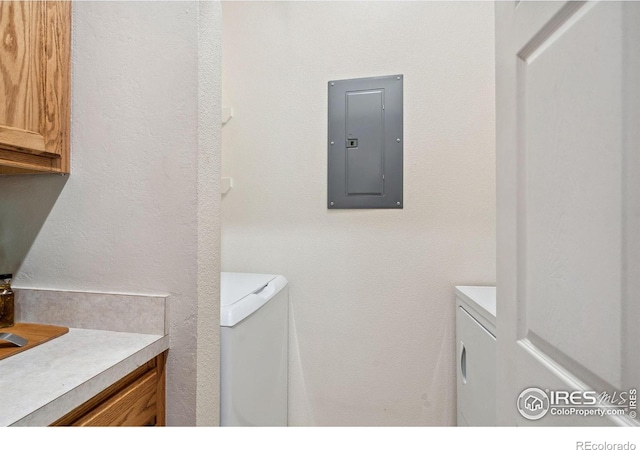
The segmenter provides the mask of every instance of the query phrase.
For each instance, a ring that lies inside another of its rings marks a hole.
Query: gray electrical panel
[[[403,208],[403,75],[393,75],[389,76],[329,81],[328,87],[328,209],[363,208]]]

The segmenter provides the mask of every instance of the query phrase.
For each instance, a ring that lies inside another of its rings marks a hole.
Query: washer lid
[[[492,286],[456,286],[456,296],[462,304],[468,305],[464,308],[477,320],[482,322],[481,317],[488,323],[483,325],[495,334],[496,322],[496,287]],[[477,317],[478,314],[481,318]]]
[[[492,316],[495,320],[496,314],[496,287],[492,286],[456,286],[457,291],[462,295],[466,301],[477,305]]]
[[[257,310],[277,294],[287,285],[287,281],[283,276],[270,274],[237,273],[229,272],[221,272],[221,303],[220,318],[221,326],[234,326]]]

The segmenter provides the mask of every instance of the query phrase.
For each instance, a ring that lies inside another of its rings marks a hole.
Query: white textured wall
[[[217,422],[218,336],[217,312],[219,305],[218,283],[219,261],[219,129],[220,87],[218,79],[207,85],[198,78],[199,52],[209,52],[202,62],[214,76],[220,55],[220,5],[211,5],[209,14],[200,14],[197,2],[73,2],[72,93],[72,173],[56,201],[48,195],[32,196],[61,189],[60,176],[0,177],[0,227],[20,227],[11,217],[19,216],[25,224],[38,220],[43,225],[37,236],[3,228],[2,235],[12,235],[15,242],[6,243],[8,248],[30,249],[19,271],[14,285],[22,287],[118,292],[170,294],[171,346],[168,363],[167,388],[167,421],[170,426]],[[199,109],[199,97],[209,103],[210,111]],[[208,27],[213,28],[211,37],[198,39]],[[212,120],[198,124],[200,114],[205,114]],[[209,323],[199,318],[199,312],[214,319]],[[12,269],[20,266],[21,260],[7,262]],[[203,371],[202,379],[197,381],[196,368]],[[7,251],[12,258],[21,251]],[[30,237],[35,241],[17,242]]]
[[[219,336],[220,306],[220,238],[221,205],[220,194],[221,159],[221,88],[222,30],[221,3],[212,1],[203,1],[198,4],[198,130],[198,248],[197,257],[198,265],[197,380],[196,426],[219,426],[219,397],[220,375],[219,364],[220,342]]]
[[[223,175],[234,177],[234,187],[223,199],[222,270],[282,273],[289,279],[292,310],[290,421],[292,425],[448,425],[455,424],[454,289],[455,284],[492,284],[495,280],[494,62],[493,5],[489,2],[237,2],[223,3],[223,104],[234,107],[234,116],[223,129]],[[404,210],[326,210],[327,80],[404,73]]]

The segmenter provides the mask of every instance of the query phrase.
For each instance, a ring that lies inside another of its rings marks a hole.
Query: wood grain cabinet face
[[[49,172],[68,173],[70,168],[70,75],[71,1],[12,1],[0,1],[0,100],[0,174]]]
[[[55,426],[165,426],[165,368],[166,352],[165,352],[129,374],[85,403],[61,418],[51,425]]]

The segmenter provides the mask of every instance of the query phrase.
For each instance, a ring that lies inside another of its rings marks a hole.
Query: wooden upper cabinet
[[[70,173],[70,57],[71,35],[71,1],[0,1],[0,100],[0,174],[49,172],[60,173]]]

